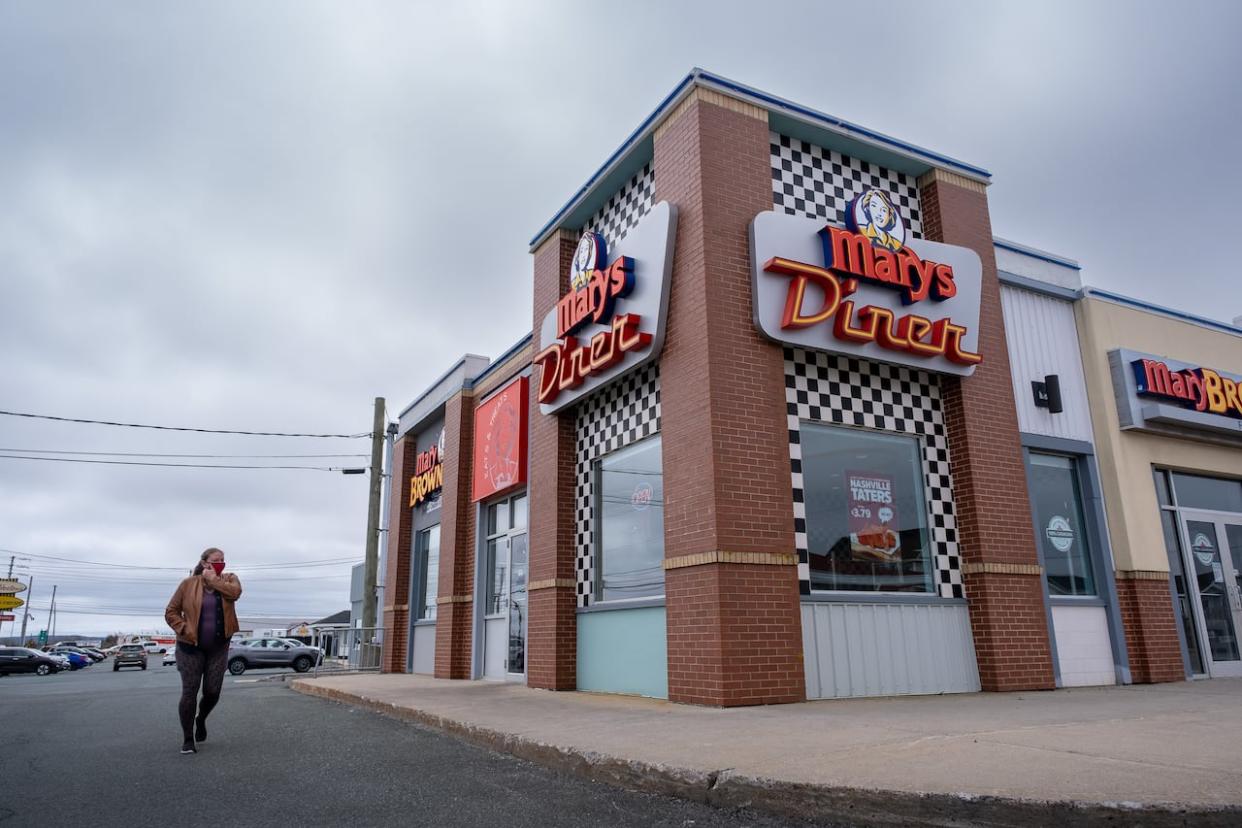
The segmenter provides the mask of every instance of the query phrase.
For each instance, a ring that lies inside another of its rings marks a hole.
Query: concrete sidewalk
[[[511,684],[452,681],[405,675],[351,675],[294,680],[295,690],[377,710],[445,730],[484,745],[594,779],[731,806],[746,805],[806,818],[862,824],[1097,824],[1105,818],[1126,825],[1242,825],[1242,680],[1016,693],[822,701],[757,708],[710,709],[639,698],[583,693],[553,693]]]

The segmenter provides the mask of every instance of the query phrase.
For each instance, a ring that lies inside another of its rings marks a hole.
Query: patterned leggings
[[[185,740],[190,741],[193,737],[196,706],[199,717],[204,720],[219,701],[229,650],[226,642],[209,649],[200,648],[178,642],[176,646],[176,662],[182,681],[182,692],[179,704],[179,716]],[[202,704],[196,704],[200,684],[202,688]]]

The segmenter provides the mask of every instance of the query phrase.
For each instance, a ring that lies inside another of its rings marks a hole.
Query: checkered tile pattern
[[[584,231],[597,232],[605,237],[611,258],[613,248],[626,234],[653,207],[655,190],[654,171],[649,161],[643,169],[634,175],[584,226]]]
[[[934,374],[907,368],[801,349],[785,348],[786,393],[799,581],[802,594],[810,594],[810,579],[805,499],[803,484],[800,429],[802,420],[864,427],[917,436],[921,444],[926,498],[936,582],[941,597],[964,597],[948,449],[938,381]]]
[[[587,606],[592,599],[593,567],[593,467],[595,459],[659,432],[661,415],[659,365],[655,363],[635,371],[589,398],[579,407],[577,418],[577,479],[575,505],[576,535],[576,575],[578,606]]]
[[[919,189],[916,180],[907,174],[900,173],[789,137],[772,132],[770,149],[774,208],[792,215],[804,216],[844,224],[846,207],[849,201],[864,189],[872,187],[881,189],[889,195],[905,220],[907,228],[913,237],[921,238],[921,210]]]

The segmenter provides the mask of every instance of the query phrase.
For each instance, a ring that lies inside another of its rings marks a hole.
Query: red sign
[[[513,381],[475,409],[475,434],[472,484],[474,501],[478,501],[525,483],[527,471],[527,455],[528,379],[523,376]]]
[[[0,613],[0,622],[11,621],[15,621],[15,615],[6,613]]]
[[[848,521],[852,556],[854,560],[889,563],[900,559],[900,540],[892,478],[886,475],[868,472],[846,471],[846,481],[849,491],[847,498],[849,513]]]
[[[648,347],[654,338],[651,333],[640,332],[641,316],[635,313],[613,314],[617,300],[629,296],[635,287],[634,260],[627,256],[618,256],[610,265],[606,265],[607,247],[604,238],[596,233],[584,233],[571,266],[570,281],[572,289],[558,301],[556,312],[556,336],[558,340],[535,356],[534,361],[540,368],[540,379],[537,393],[540,404],[552,403],[562,392],[579,387],[587,377],[603,372],[621,362],[626,353]],[[608,325],[611,319],[611,328],[595,333],[587,343],[580,344],[573,334],[589,323]]]
[[[1165,362],[1149,359],[1139,359],[1131,363],[1136,382],[1136,392],[1140,395],[1166,398],[1193,410],[1238,418],[1242,418],[1242,384],[1211,369],[1202,367],[1179,370],[1171,369]]]
[[[444,475],[443,457],[444,433],[442,429],[438,442],[426,450],[417,454],[414,472],[410,479],[410,490],[409,507],[416,506],[429,496],[442,488]]]

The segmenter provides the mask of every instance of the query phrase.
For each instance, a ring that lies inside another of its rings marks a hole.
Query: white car
[[[174,644],[168,648],[162,659],[162,666],[176,665],[176,649]]]

